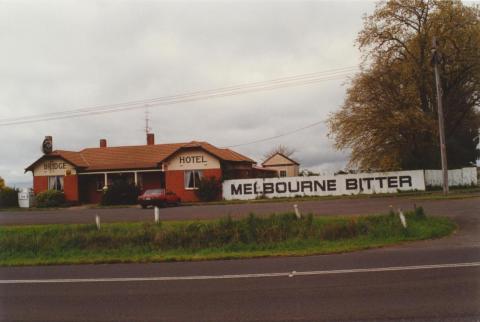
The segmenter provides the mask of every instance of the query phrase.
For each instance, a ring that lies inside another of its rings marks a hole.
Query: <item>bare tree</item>
[[[264,155],[264,160],[266,160],[276,154],[279,153],[287,157],[289,157],[295,153],[296,151],[295,149],[284,145],[279,145],[273,148],[266,153]]]

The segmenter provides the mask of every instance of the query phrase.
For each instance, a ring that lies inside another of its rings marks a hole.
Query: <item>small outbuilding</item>
[[[262,164],[263,168],[268,169],[276,170],[279,177],[293,177],[299,175],[299,168],[300,164],[296,161],[288,157],[281,153],[277,152],[265,160]]]

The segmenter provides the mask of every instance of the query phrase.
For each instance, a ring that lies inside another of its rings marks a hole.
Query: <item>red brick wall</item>
[[[69,176],[64,176],[64,191],[66,200],[68,201],[79,202],[78,183],[78,175],[71,175]],[[35,194],[48,190],[48,176],[34,176],[33,181],[33,186]]]
[[[181,199],[183,201],[189,202],[194,201],[199,201],[195,194],[195,190],[186,190],[184,187],[184,170],[176,170],[174,171],[165,171],[165,178],[166,190],[171,191],[177,194]],[[203,177],[210,177],[212,176],[220,179],[222,174],[221,169],[208,169],[203,171]]]
[[[138,176],[142,176],[142,191],[144,191],[148,189],[156,189],[163,188],[164,183],[163,180],[163,173],[159,172],[145,172],[143,173],[139,173]]]
[[[37,194],[44,191],[48,190],[48,177],[46,176],[34,176],[33,179],[33,185],[34,193]]]
[[[83,175],[79,177],[80,202],[85,203],[100,203],[102,195],[102,191],[97,191],[97,177],[103,180],[103,173],[98,175]]]
[[[78,202],[79,200],[78,185],[78,176],[76,175],[67,175],[69,176],[64,176],[64,189],[65,199],[68,201]]]
[[[98,191],[96,186],[96,182],[89,182],[87,193],[86,203],[97,203],[97,204],[101,202],[103,193],[102,191]]]

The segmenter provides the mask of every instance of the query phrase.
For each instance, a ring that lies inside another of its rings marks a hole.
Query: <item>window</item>
[[[184,172],[184,181],[185,189],[198,189],[199,182],[203,175],[203,171],[199,170],[190,170]]]
[[[102,191],[105,185],[104,175],[97,175],[96,178],[96,187],[97,191]]]
[[[49,176],[48,179],[48,189],[50,190],[54,190],[63,191],[64,177],[62,176]]]
[[[281,170],[280,173],[280,177],[287,177],[287,173],[286,170]]]

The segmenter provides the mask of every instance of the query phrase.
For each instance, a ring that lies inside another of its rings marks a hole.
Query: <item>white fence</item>
[[[424,170],[416,170],[414,171],[407,171],[376,173],[365,173],[328,176],[296,177],[253,179],[227,180],[223,182],[223,198],[227,200],[232,200],[237,199],[244,200],[253,199],[263,196],[268,198],[277,197],[312,196],[345,195],[358,194],[391,193],[395,193],[399,191],[420,190],[425,190]]]
[[[448,182],[449,186],[469,186],[478,184],[477,171],[477,167],[470,167],[468,168],[456,169],[448,171]],[[443,186],[443,179],[442,170],[425,170],[425,182],[426,186]]]

